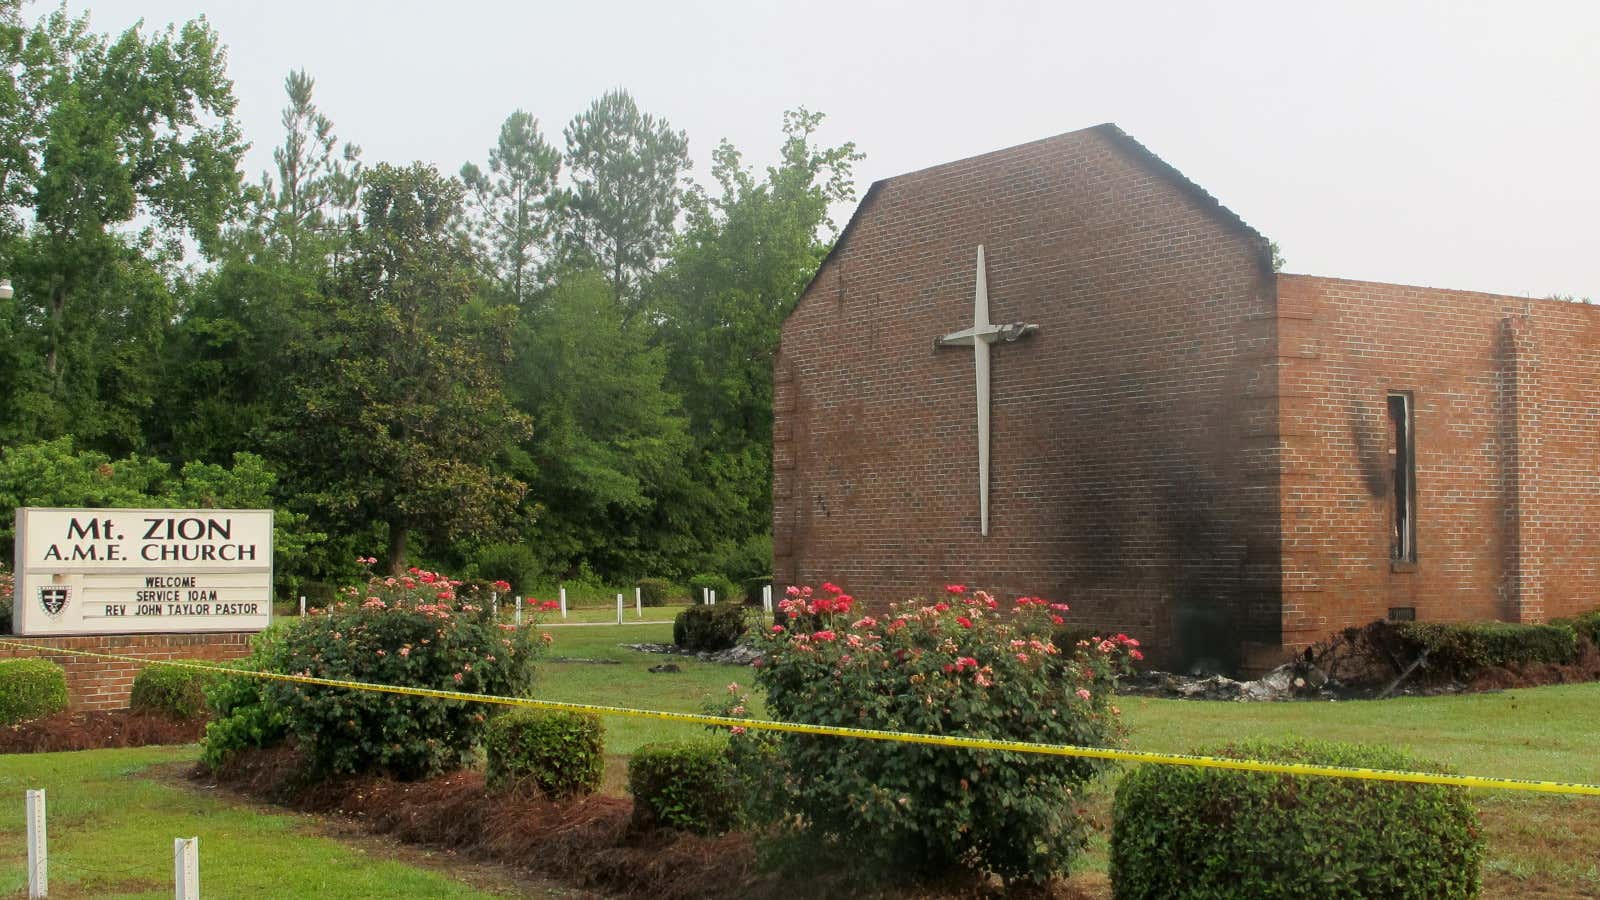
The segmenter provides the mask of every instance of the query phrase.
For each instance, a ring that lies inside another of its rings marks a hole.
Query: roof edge
[[[1110,139],[1176,187],[1204,210],[1220,221],[1234,228],[1255,242],[1267,272],[1272,272],[1270,240],[1202,187],[1115,124],[1108,122],[1084,130],[1098,133]]]
[[[1525,303],[1531,309],[1533,304],[1548,305],[1554,304],[1564,308],[1575,308],[1585,310],[1587,314],[1600,314],[1600,304],[1549,296],[1537,296],[1501,293],[1464,288],[1457,288],[1399,282],[1386,282],[1340,276],[1326,276],[1307,273],[1279,272],[1277,278],[1321,285],[1385,288],[1463,295],[1477,301],[1509,301]]]
[[[797,296],[794,306],[784,318],[785,323],[798,307],[800,302],[812,288],[826,267],[844,247],[858,222],[863,214],[875,199],[883,185],[897,176],[876,180],[869,186],[846,224],[835,239],[833,244],[818,265],[816,270]]]
[[[1163,178],[1214,218],[1239,232],[1253,243],[1264,273],[1272,273],[1272,254],[1270,240],[1207,191],[1157,155],[1114,123],[1108,122],[913,170],[874,181],[863,195],[854,212],[798,296],[795,307],[812,288],[823,271],[846,246],[857,224],[885,185],[896,180],[992,155],[1076,134],[1093,133],[1103,136],[1122,149],[1125,153]]]

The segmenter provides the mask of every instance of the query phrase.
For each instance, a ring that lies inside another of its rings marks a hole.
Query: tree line
[[[853,198],[854,145],[820,146],[814,136],[823,116],[802,109],[783,114],[779,162],[758,172],[725,140],[713,151],[709,183],[693,179],[687,136],[619,90],[608,91],[551,136],[525,110],[511,112],[483,158],[448,174],[431,163],[370,163],[316,105],[313,77],[291,71],[272,170],[248,179],[240,167],[246,148],[220,38],[205,21],[107,36],[60,8],[25,22],[20,0],[0,0],[0,273],[15,288],[0,310],[0,506],[116,503],[131,471],[243,472],[250,487],[229,493],[272,503],[294,533],[285,578],[339,578],[361,554],[379,555],[382,567],[516,568],[531,578],[682,576],[732,558],[770,560],[771,367],[780,324],[837,234],[828,207]],[[150,496],[192,496],[152,486]]]

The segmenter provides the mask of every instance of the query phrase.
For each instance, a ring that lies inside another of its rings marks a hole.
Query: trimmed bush
[[[1109,875],[1116,900],[1231,898],[1468,898],[1478,896],[1483,843],[1472,804],[1464,789],[1456,787],[1247,772],[1146,764],[1133,770],[1122,779],[1115,794]],[[1209,755],[1340,766],[1435,771],[1443,769],[1391,748],[1333,743],[1251,741],[1201,753]]]
[[[1552,620],[1551,625],[1564,625],[1573,629],[1580,637],[1585,638],[1596,647],[1600,647],[1600,609],[1596,609],[1569,619]]]
[[[8,725],[48,715],[66,709],[68,700],[65,671],[61,666],[47,660],[30,658],[0,660],[0,725]]]
[[[739,803],[724,745],[714,740],[649,744],[639,747],[629,761],[629,788],[634,800],[634,823],[640,827],[670,827],[707,835],[726,832],[737,824]]]
[[[674,620],[673,631],[674,644],[687,650],[715,652],[734,646],[747,628],[744,606],[730,602],[713,605],[702,604],[689,607],[678,613]]]
[[[1529,625],[1497,622],[1463,623],[1403,622],[1395,624],[1394,630],[1405,651],[1413,657],[1426,649],[1429,667],[1459,678],[1469,677],[1483,668],[1536,663],[1569,664],[1577,658],[1577,635],[1571,626],[1559,624]]]
[[[510,586],[508,590],[499,592],[503,595],[507,593],[526,595],[539,578],[541,568],[533,553],[525,544],[490,544],[480,550],[476,559],[478,576],[486,582],[503,581]]]
[[[640,599],[643,606],[648,607],[660,607],[666,604],[672,592],[672,583],[665,579],[655,578],[644,578],[636,582],[640,592]]]
[[[166,665],[148,664],[143,667],[135,677],[130,696],[130,708],[135,711],[155,713],[177,720],[186,721],[202,717],[206,711],[206,687],[220,677],[214,673]]]
[[[689,583],[691,590],[691,603],[703,604],[703,589],[709,589],[716,592],[717,604],[728,603],[733,603],[737,601],[735,584],[728,578],[718,573],[696,575],[691,578]]]
[[[532,786],[547,797],[561,798],[592,793],[600,786],[604,770],[603,727],[598,717],[590,714],[561,711],[518,710],[493,717],[485,729],[483,741],[487,759],[486,782],[493,791],[513,791]]]
[[[754,670],[771,718],[791,722],[1094,746],[1113,746],[1121,733],[1111,691],[1114,677],[1137,652],[1138,642],[1121,634],[1084,647],[1059,648],[1049,640],[1066,606],[1026,596],[1004,605],[987,593],[952,584],[940,599],[899,604],[880,616],[854,614],[852,598],[826,583],[819,592],[797,587],[781,605],[785,623],[763,632],[764,665]],[[854,873],[868,883],[942,879],[963,869],[1041,884],[1064,875],[1089,838],[1077,797],[1104,764],[1087,758],[1050,757],[904,743],[839,740],[808,735],[749,732],[730,737],[732,759],[773,760],[766,777],[744,784],[745,793],[776,798],[756,825],[767,825],[776,859],[804,866],[829,853],[847,853]],[[749,706],[734,692],[727,715],[741,715]],[[759,744],[771,741],[777,746],[765,754]]]
[[[455,599],[458,583],[436,573],[415,570],[393,581],[375,578],[324,613],[304,619],[286,632],[283,654],[278,663],[287,672],[303,672],[318,677],[474,693],[521,696],[531,687],[534,661],[543,648],[531,628],[495,623],[484,606]],[[404,781],[457,769],[479,741],[487,717],[483,705],[462,701],[273,682],[263,688],[266,702],[283,710],[289,730],[307,755],[314,775],[384,772]]]

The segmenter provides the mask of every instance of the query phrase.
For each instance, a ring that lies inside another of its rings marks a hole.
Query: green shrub
[[[332,605],[337,599],[337,589],[335,585],[327,582],[319,581],[302,581],[297,584],[298,594],[292,599],[298,609],[299,597],[306,597],[307,609],[325,609]]]
[[[826,583],[819,594],[801,587],[780,604],[786,623],[763,632],[764,665],[755,670],[771,718],[792,722],[1095,746],[1112,745],[1121,734],[1111,692],[1114,676],[1137,651],[1137,642],[1120,634],[1091,647],[1058,649],[1048,637],[1064,605],[1023,597],[1003,610],[993,596],[952,584],[942,600],[895,605],[881,618],[853,614],[851,597]],[[1009,879],[1042,883],[1064,874],[1089,835],[1075,798],[1104,764],[1090,759],[1037,756],[902,743],[847,741],[800,734],[781,734],[768,781],[744,789],[779,798],[765,814],[778,860],[794,847],[812,859],[827,851],[847,853],[865,881],[942,878],[963,867]],[[730,746],[770,739],[749,733],[733,735]]]
[[[186,721],[202,717],[206,711],[206,687],[219,677],[216,673],[168,665],[150,664],[144,666],[135,677],[130,694],[130,708],[135,711],[155,713],[174,719]],[[194,661],[209,665],[217,664],[203,661]]]
[[[1577,657],[1577,635],[1570,626],[1554,624],[1530,625],[1493,622],[1467,623],[1402,622],[1395,624],[1394,629],[1406,652],[1413,657],[1425,649],[1428,653],[1428,665],[1434,670],[1456,677],[1469,677],[1483,668],[1536,663],[1569,664]]]
[[[719,573],[697,574],[690,579],[691,599],[693,603],[702,604],[704,599],[703,589],[709,589],[715,592],[718,605],[722,603],[731,603],[736,601],[735,592],[736,588],[733,582]]]
[[[488,582],[503,581],[511,587],[505,593],[526,595],[539,577],[541,568],[530,548],[523,544],[502,544],[487,545],[479,551],[476,560],[478,577]]]
[[[742,583],[743,601],[748,605],[759,605],[762,601],[764,588],[772,584],[772,575],[760,575],[744,579]]]
[[[712,605],[702,604],[688,607],[677,614],[674,620],[673,631],[674,644],[687,650],[715,652],[734,646],[747,628],[744,606],[731,602]]]
[[[1600,609],[1596,609],[1568,619],[1552,620],[1551,625],[1564,625],[1573,629],[1578,636],[1585,638],[1596,647],[1600,647]]]
[[[715,740],[647,744],[639,747],[630,758],[628,773],[630,791],[634,799],[634,822],[641,827],[670,827],[702,834],[719,834],[729,830],[737,824],[739,803],[724,746]]]
[[[211,716],[201,741],[201,761],[213,770],[219,768],[238,750],[275,746],[287,736],[287,718],[283,710],[266,696],[267,682],[263,679],[241,675],[218,677],[205,686],[206,704]],[[275,624],[253,637],[251,654],[247,658],[229,663],[230,667],[249,671],[284,672],[285,633],[299,621],[293,620]]]
[[[642,605],[646,607],[658,607],[666,605],[673,588],[672,583],[665,579],[655,578],[644,578],[637,582]]]
[[[320,615],[305,618],[286,633],[281,667],[319,677],[475,693],[520,696],[531,686],[534,662],[542,647],[529,628],[495,623],[484,606],[455,600],[453,581],[433,573],[414,570],[393,583],[378,578]],[[276,682],[264,687],[266,699],[283,710],[289,729],[309,758],[313,774],[384,772],[401,779],[415,779],[457,768],[479,740],[486,717],[483,705],[461,701]]]
[[[48,715],[68,708],[68,697],[65,672],[60,665],[43,659],[29,658],[0,660],[0,725],[8,725]]]
[[[1483,845],[1472,803],[1463,789],[1455,787],[1143,764],[1124,777],[1115,792],[1109,873],[1115,898],[1319,898],[1466,898],[1478,896]],[[1212,755],[1339,766],[1438,771],[1438,767],[1389,748],[1329,743],[1252,741],[1208,752]]]
[[[604,769],[603,726],[597,716],[575,712],[520,710],[493,717],[484,731],[483,743],[487,758],[486,781],[491,790],[516,790],[530,786],[549,797],[560,798],[591,793],[600,787]]]
[[[770,575],[773,568],[773,542],[770,534],[757,534],[747,538],[742,543],[721,545],[713,555],[709,569],[724,576],[732,585],[744,585],[749,579]]]

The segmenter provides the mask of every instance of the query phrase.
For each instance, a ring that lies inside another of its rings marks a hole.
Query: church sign
[[[263,630],[270,623],[273,579],[273,510],[20,509],[16,512],[14,623],[18,635],[52,635],[243,631]]]

